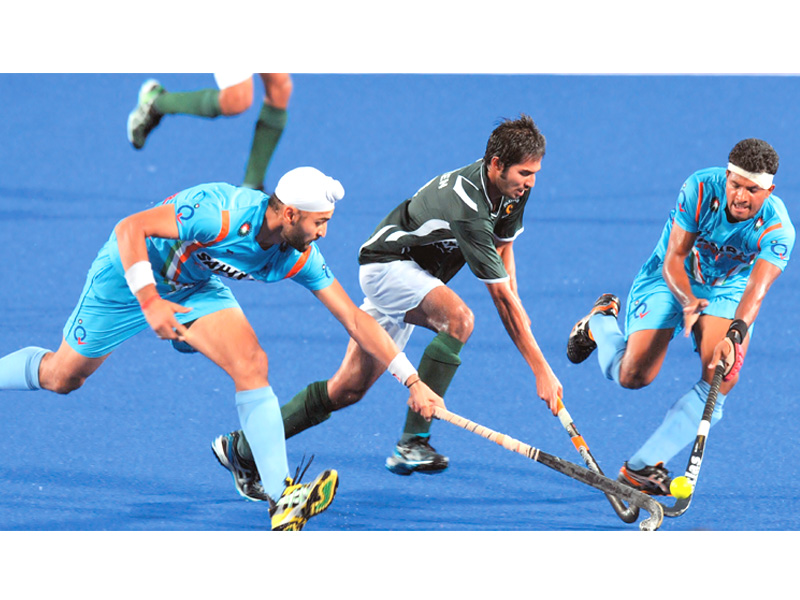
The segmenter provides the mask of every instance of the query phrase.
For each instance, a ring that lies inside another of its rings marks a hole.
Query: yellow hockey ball
[[[670,491],[671,495],[678,499],[685,499],[692,495],[693,491],[693,487],[689,482],[685,476],[680,476],[673,479],[670,484]]]

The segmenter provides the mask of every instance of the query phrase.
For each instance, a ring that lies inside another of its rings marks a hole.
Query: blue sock
[[[662,423],[638,451],[633,456],[628,462],[629,467],[636,470],[662,462],[665,464],[686,446],[694,442],[702,415],[710,386],[707,382],[701,380],[671,407]],[[711,422],[712,426],[722,418],[725,395],[720,393],[717,399]]]
[[[289,475],[288,461],[286,454],[283,422],[278,400],[271,386],[261,388],[236,392],[236,404],[241,426],[250,447],[266,493],[276,500],[281,496],[285,486],[284,481]]]
[[[39,366],[44,355],[51,351],[46,349],[37,347],[26,347],[0,359],[0,389],[11,390],[37,390],[41,389],[39,381]]]
[[[626,349],[627,344],[622,333],[619,328],[616,317],[609,315],[596,314],[589,319],[589,328],[596,343],[598,360],[601,370],[606,378],[614,381],[619,384],[620,365]]]

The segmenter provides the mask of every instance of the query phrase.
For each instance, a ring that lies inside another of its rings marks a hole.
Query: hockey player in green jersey
[[[446,284],[465,264],[487,288],[505,328],[535,376],[538,395],[555,415],[563,387],[538,346],[531,329],[531,322],[518,296],[513,242],[523,229],[523,213],[545,153],[546,140],[530,117],[522,114],[517,120],[504,120],[490,135],[483,159],[435,178],[388,214],[359,249],[359,280],[366,299],[361,308],[378,320],[402,350],[416,325],[423,326],[437,334],[424,351],[418,370],[421,380],[443,397],[461,361],[459,354],[473,331],[474,317],[468,305]],[[328,419],[330,413],[359,401],[386,369],[351,340],[340,368],[329,380],[312,383],[282,408],[286,438]],[[450,459],[436,452],[429,442],[431,422],[409,410],[401,438],[385,466],[394,473],[407,476],[414,472],[437,473],[447,469]],[[256,470],[247,469],[248,451],[246,441],[239,431],[216,439],[236,444],[242,482],[258,476]]]

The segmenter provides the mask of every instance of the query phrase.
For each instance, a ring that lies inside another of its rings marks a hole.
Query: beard
[[[310,246],[313,240],[307,240],[300,228],[297,228],[285,233],[284,239],[287,244],[300,252],[306,251]]]

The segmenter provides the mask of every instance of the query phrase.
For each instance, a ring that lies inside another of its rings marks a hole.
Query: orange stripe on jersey
[[[221,218],[222,222],[220,231],[216,238],[210,242],[206,243],[196,242],[188,246],[179,259],[179,263],[175,271],[173,278],[176,280],[180,273],[182,266],[193,252],[200,248],[210,246],[224,239],[228,235],[230,228],[230,218],[229,211],[223,210],[221,214]]]
[[[782,223],[778,223],[766,229],[759,238],[758,241],[757,246],[760,251],[761,248],[761,242],[764,236],[769,232],[778,228],[782,227]]]
[[[704,182],[699,182],[698,196],[698,200],[695,219],[699,225],[699,218],[702,201],[703,200]]]
[[[304,251],[300,257],[291,269],[285,276],[284,278],[290,278],[296,275],[303,267],[307,261],[310,255],[311,251],[311,246],[305,251]]]

